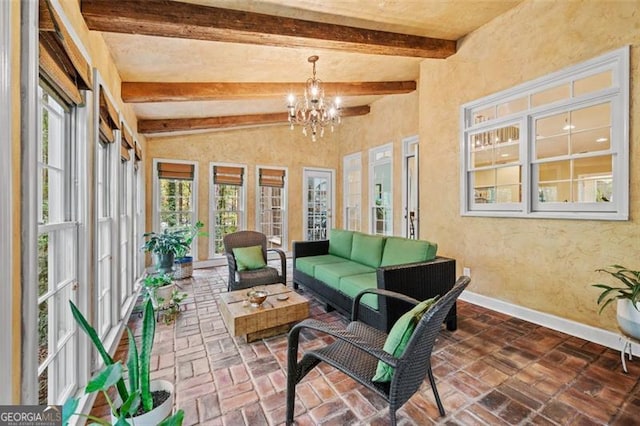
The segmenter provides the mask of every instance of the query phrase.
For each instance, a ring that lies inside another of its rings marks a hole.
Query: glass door
[[[392,146],[391,144],[371,149],[369,153],[370,157],[369,173],[370,189],[370,220],[371,234],[378,235],[393,235],[393,211],[392,207],[393,193],[392,178],[393,174],[392,167]]]
[[[332,228],[333,186],[334,175],[332,170],[304,169],[304,187],[305,189],[303,225],[303,236],[307,241],[328,239],[328,230]]]
[[[403,170],[403,194],[404,216],[403,214],[404,228],[403,235],[408,238],[413,239],[418,239],[419,219],[419,207],[418,203],[419,191],[418,166],[418,142],[417,138],[411,138],[404,141],[403,151],[404,155]]]

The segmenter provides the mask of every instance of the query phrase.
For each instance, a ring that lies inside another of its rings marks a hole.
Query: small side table
[[[619,328],[619,341],[621,345],[621,360],[624,373],[629,373],[626,364],[625,355],[628,355],[628,358],[631,362],[632,358],[632,343],[640,344],[640,340],[626,334],[621,330]]]

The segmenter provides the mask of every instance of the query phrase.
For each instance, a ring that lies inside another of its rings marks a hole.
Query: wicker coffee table
[[[251,306],[247,301],[247,292],[251,289],[244,289],[221,294],[219,308],[223,319],[231,335],[236,336],[245,336],[247,342],[249,342],[287,332],[291,326],[309,316],[309,300],[282,284],[259,286],[268,291],[269,295],[264,303],[258,307]]]

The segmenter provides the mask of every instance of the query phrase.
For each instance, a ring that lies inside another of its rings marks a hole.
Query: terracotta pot
[[[624,333],[637,339],[640,339],[640,313],[629,299],[618,299],[617,304],[617,319],[619,327]]]

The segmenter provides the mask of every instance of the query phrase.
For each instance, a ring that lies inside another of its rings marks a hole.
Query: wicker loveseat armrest
[[[293,258],[303,257],[310,256],[323,255],[328,254],[329,246],[329,240],[319,240],[315,241],[293,241]]]
[[[357,294],[353,301],[352,314],[351,321],[357,321],[359,312],[360,305],[360,301],[363,296],[367,294],[376,294],[384,297],[391,298],[405,302],[411,304],[416,305],[421,302],[416,299],[400,293],[383,289],[377,288],[371,288],[363,290]]]
[[[289,333],[288,338],[289,361],[294,363],[288,365],[295,365],[295,361],[297,357],[299,338],[299,333],[305,328],[310,329],[327,334],[338,339],[354,346],[372,356],[386,363],[395,368],[399,360],[379,347],[373,346],[370,343],[358,336],[345,330],[344,328],[333,326],[328,323],[313,319],[307,319],[293,326]]]
[[[287,267],[286,266],[286,256],[285,252],[281,249],[277,248],[268,248],[267,251],[267,256],[269,252],[273,252],[277,254],[278,254],[281,266],[281,274],[283,281],[283,282],[286,286]]]
[[[382,267],[377,268],[377,287],[400,293],[414,298],[420,301],[437,296],[442,296],[454,287],[456,276],[456,264],[455,259],[438,256],[434,259],[429,261]],[[405,310],[406,303],[394,300],[390,300],[386,305],[385,312],[387,313],[386,324],[388,330]],[[446,319],[448,330],[455,330],[457,326],[456,315],[456,307],[455,302]]]

